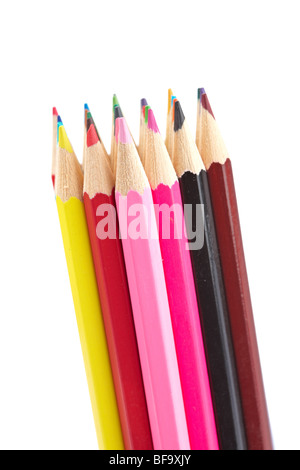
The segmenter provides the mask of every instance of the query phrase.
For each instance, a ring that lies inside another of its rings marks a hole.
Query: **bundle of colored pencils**
[[[162,138],[152,109],[145,99],[141,99],[139,145],[135,144],[117,98],[113,96],[111,151],[107,153],[88,106],[84,105],[84,143],[82,165],[78,162],[57,109],[53,107],[53,135],[52,176],[79,332],[98,441],[100,450],[271,450],[272,442],[255,331],[231,162],[204,89],[198,89],[198,100],[196,141],[192,138],[180,103],[169,89],[166,138]]]

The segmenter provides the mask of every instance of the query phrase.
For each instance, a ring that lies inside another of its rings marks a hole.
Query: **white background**
[[[248,1],[185,0],[135,1],[52,0],[45,2],[29,0],[1,2],[0,13],[1,73],[0,101],[1,163],[2,182],[0,264],[1,284],[0,307],[0,449],[96,449],[97,445],[62,242],[50,176],[52,131],[52,106],[56,106],[80,160],[83,146],[83,103],[88,102],[101,135],[109,151],[112,97],[116,92],[136,141],[138,136],[140,98],[146,97],[153,108],[161,131],[165,132],[167,90],[170,86],[180,99],[191,129],[195,130],[197,87],[205,87],[232,159],[263,373],[275,448],[280,449],[300,449],[299,360],[300,356],[299,265],[299,131],[300,127],[299,18],[299,1],[254,0]]]

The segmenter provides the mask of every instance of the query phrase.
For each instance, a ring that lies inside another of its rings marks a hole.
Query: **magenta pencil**
[[[162,257],[177,355],[190,441],[192,450],[218,450],[218,440],[214,415],[208,373],[198,310],[197,300],[188,243],[186,237],[182,202],[179,182],[162,138],[159,132],[152,109],[149,109],[146,115],[146,126],[144,148],[144,163],[146,174],[150,183],[154,204],[162,209],[156,213]]]
[[[124,118],[118,118],[118,138],[116,189],[116,200],[123,248],[136,332],[153,442],[154,450],[190,450],[190,445],[176,353],[160,248],[156,223],[151,189],[139,157]]]

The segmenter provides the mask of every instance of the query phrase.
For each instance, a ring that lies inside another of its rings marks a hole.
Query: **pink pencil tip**
[[[150,108],[148,111],[148,129],[149,129],[156,133],[159,133],[159,129],[157,125],[155,117],[152,109]]]
[[[122,118],[116,118],[115,123],[115,137],[116,143],[118,143],[119,137],[119,120]]]
[[[121,143],[125,144],[132,143],[132,138],[129,131],[125,118],[118,118],[115,122],[119,121],[118,124],[118,135],[118,139]]]
[[[53,116],[58,116],[58,113],[56,107],[53,107]]]

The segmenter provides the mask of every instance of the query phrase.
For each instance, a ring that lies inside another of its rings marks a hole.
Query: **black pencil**
[[[246,450],[247,448],[240,396],[226,300],[220,261],[207,176],[197,148],[188,128],[179,101],[174,103],[173,152],[172,159],[180,184],[183,202],[193,208],[193,224],[187,223],[188,238],[193,240],[195,232],[199,234],[199,221],[195,216],[196,207],[201,204],[204,211],[204,217],[202,222],[203,238],[203,245],[190,250],[194,275],[200,318],[203,334],[214,409],[219,440],[220,450]]]

